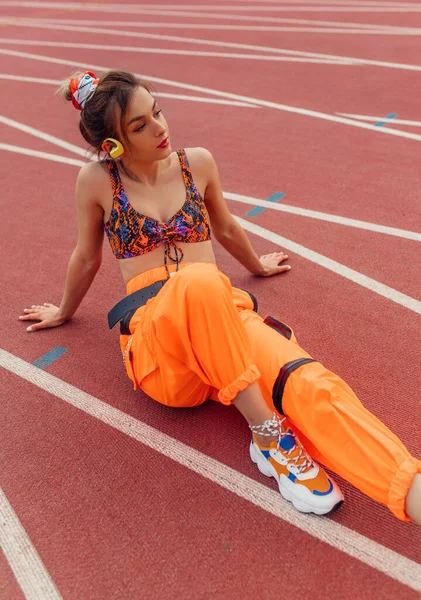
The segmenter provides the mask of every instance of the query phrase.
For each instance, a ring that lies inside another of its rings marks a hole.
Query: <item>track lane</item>
[[[106,311],[116,299],[115,279],[118,275],[117,266],[106,248],[105,266],[112,271],[102,270],[80,313],[71,325],[30,337],[19,323],[10,331],[10,324],[16,318],[15,310],[30,293],[59,293],[57,283],[63,277],[68,255],[74,244],[73,181],[75,170],[65,166],[26,160],[8,184],[5,198],[16,197],[16,181],[24,170],[27,176],[14,230],[22,232],[20,240],[7,237],[12,260],[8,267],[16,272],[14,293],[6,299],[3,313],[8,347],[32,361],[58,342],[69,345],[70,353],[49,367],[49,371],[101,397],[107,389],[107,401],[188,443],[194,427],[200,428],[203,437],[193,440],[198,448],[255,478],[261,477],[243,457],[248,438],[247,428],[235,412],[211,403],[197,410],[175,413],[130,390],[130,385],[121,369],[116,335],[103,329]],[[224,181],[232,182],[232,191],[265,198],[279,188],[280,175],[279,164],[283,166],[281,181],[300,191],[302,201],[295,204],[356,217],[416,229],[418,222],[414,155],[417,143],[355,130],[345,127],[346,137],[334,135],[334,128],[342,126],[286,114],[281,121],[282,137],[276,136],[276,153],[267,161],[267,139],[273,129],[273,110],[260,109],[259,127],[251,126],[247,110],[239,117],[239,110],[225,112],[225,128],[215,128],[212,116],[218,113],[202,106],[194,108],[169,101],[174,139],[182,139],[185,146],[204,145],[204,134],[218,161]],[[303,345],[347,379],[370,407],[402,437],[414,453],[421,454],[418,432],[413,414],[418,404],[418,370],[408,378],[408,355],[415,366],[421,364],[417,349],[411,340],[419,339],[420,326],[419,319],[355,286],[297,257],[293,259],[294,271],[283,279],[259,280],[238,269],[238,264],[218,247],[217,254],[220,266],[239,285],[254,291],[261,301],[262,312],[280,316],[294,326]],[[343,510],[332,518],[420,562],[421,540],[417,529],[397,522],[387,512],[345,485],[348,501]],[[69,106],[55,110],[46,89],[45,94],[37,87],[38,99],[33,102],[34,114],[24,114],[35,128],[50,118],[49,132],[80,144],[75,120],[62,119]],[[71,72],[70,68],[6,57],[8,66],[15,63],[32,75],[39,70],[49,74],[56,70],[59,78]],[[362,186],[369,178],[374,196],[384,199],[382,205],[368,205],[364,198],[356,198],[352,186]],[[32,205],[34,182],[37,190],[45,189],[45,172],[51,173],[48,183],[56,193],[40,195],[36,211]],[[51,245],[64,248],[52,269],[45,273],[36,265],[47,264],[51,257]],[[28,84],[21,84],[14,93],[13,112],[25,110],[23,91]],[[317,228],[297,218],[298,235],[315,236]],[[256,144],[237,145],[232,153],[232,140],[238,140],[240,130],[246,131]],[[250,236],[257,251],[261,253],[272,250],[266,241]],[[35,236],[40,220],[48,233],[42,245]],[[162,60],[148,61],[153,74],[162,73]],[[215,434],[215,423],[226,441],[222,449]],[[215,83],[220,75],[213,60],[211,81]],[[399,185],[399,215],[396,210],[395,183]],[[189,81],[197,84],[198,72],[189,72]],[[374,166],[363,159],[374,155],[379,159]],[[291,598],[302,589],[302,581],[290,592]],[[337,581],[329,578],[327,585],[336,592]],[[139,71],[139,61],[133,57],[130,63]],[[341,112],[360,112],[348,105]],[[96,52],[96,63],[107,64]],[[378,585],[388,599],[390,590]],[[243,164],[248,164],[248,177],[244,177]],[[373,529],[373,524],[382,522],[382,530]],[[382,253],[387,257],[391,251],[389,244]],[[332,173],[327,170],[328,163],[336,166]],[[360,575],[358,569],[353,576],[358,584]],[[166,74],[171,72],[175,62],[169,64]],[[63,237],[63,221],[68,227]],[[289,190],[285,201],[291,201]],[[365,170],[357,169],[362,162]]]
[[[2,552],[0,555],[0,597],[5,598],[9,600],[25,600],[25,597],[15,578],[10,566]]]
[[[5,453],[10,465],[19,465],[21,476],[17,478],[13,467],[5,481],[6,490],[22,523],[59,590],[67,598],[86,596],[93,598],[109,597],[115,588],[125,597],[136,595],[138,589],[148,587],[154,597],[172,597],[178,592],[189,598],[211,593],[213,597],[226,597],[234,592],[245,578],[249,581],[246,597],[251,597],[264,587],[272,588],[281,577],[286,593],[310,594],[317,599],[325,598],[330,589],[342,589],[342,597],[351,598],[357,589],[360,596],[368,598],[379,587],[393,594],[408,593],[408,598],[416,597],[416,593],[328,546],[322,552],[319,542],[243,500],[104,424],[8,373],[16,394],[3,408],[13,412],[14,419],[8,421]],[[289,578],[303,549],[316,569],[311,579]],[[323,565],[327,560],[336,574],[333,580],[326,581]],[[267,540],[261,535],[262,527],[273,536],[272,552],[267,553]],[[224,514],[223,526],[216,531],[213,524],[220,521]],[[17,438],[20,442],[20,457],[15,452]],[[163,572],[157,567],[163,563],[169,565]],[[195,575],[198,568],[202,572],[200,580]],[[165,535],[158,538],[156,534],[165,530]],[[248,558],[247,564],[240,558]]]
[[[48,368],[50,372],[140,419],[144,420],[243,472],[253,471],[244,454],[248,439],[247,430],[238,415],[215,405],[182,416],[151,401],[142,394],[133,392],[121,366],[117,332],[106,330],[106,312],[123,294],[123,285],[115,282],[119,280],[118,267],[109,250],[105,247],[104,264],[92,288],[73,321],[61,328],[30,334],[25,331],[26,324],[17,322],[19,311],[29,304],[48,301],[59,302],[67,260],[75,244],[76,226],[72,194],[73,183],[67,165],[54,165],[54,177],[41,202],[34,206],[30,190],[42,190],[45,172],[33,159],[26,183],[22,183],[20,197],[10,188],[20,209],[9,217],[10,232],[22,229],[21,237],[9,236],[8,245],[15,271],[14,288],[2,301],[0,322],[5,333],[4,348],[32,363],[57,345],[67,348],[69,352]],[[258,297],[263,315],[270,314],[287,322],[294,328],[302,345],[351,384],[367,406],[388,424],[407,444],[414,453],[421,454],[418,438],[418,426],[413,417],[418,403],[418,369],[407,378],[408,362],[421,365],[421,351],[407,345],[419,338],[421,323],[419,317],[299,257],[292,256],[293,271],[288,275],[272,279],[258,279],[239,269],[237,263],[217,246],[218,263],[236,285],[250,290]],[[409,542],[407,536],[419,536],[418,530],[401,525],[385,510],[345,486],[350,501],[338,517],[347,525],[419,561],[417,545]],[[275,246],[251,235],[253,245],[259,254],[275,250]],[[215,441],[215,415],[219,415],[219,426],[229,439],[223,447]],[[17,156],[10,167],[11,182],[16,180],[13,169],[18,173],[28,161]],[[207,432],[205,446],[201,436],[189,441],[194,426]],[[45,231],[45,242],[41,244],[35,234],[42,224]],[[384,525],[383,531],[372,532],[372,523],[381,520]],[[238,428],[238,439],[231,433]],[[59,200],[55,189],[61,190]]]
[[[162,103],[176,141],[178,131],[189,131],[188,145],[193,146],[205,144],[215,153],[224,182],[233,181],[230,191],[262,198],[266,198],[276,190],[285,191],[289,202],[291,186],[301,188],[294,205],[416,231],[421,217],[421,209],[416,194],[418,174],[413,158],[417,146],[416,142],[309,117],[263,108],[249,112],[242,107],[235,110],[195,103],[185,106],[180,102],[163,100]],[[75,114],[62,124],[64,113],[59,102],[54,104],[51,92],[41,86],[37,92],[46,104],[32,115],[26,111],[28,124],[37,127],[39,110],[51,115],[49,132],[79,144]],[[18,98],[16,108],[5,100],[5,115],[18,120],[24,112],[24,97]],[[58,73],[71,72],[73,67],[54,65],[49,72],[44,63],[36,61],[36,65],[44,65],[38,74],[59,77]],[[373,204],[368,203],[365,181],[370,181],[370,195],[382,200]],[[180,88],[156,84],[156,89],[180,93]],[[242,164],[248,164],[250,179],[246,182],[242,174]],[[23,59],[17,58],[12,62],[19,69]],[[126,61],[125,68],[135,68],[138,64]],[[24,94],[32,84],[22,83]],[[11,82],[9,86],[20,86],[18,82]],[[162,73],[162,66],[160,75],[171,75],[169,71]],[[207,122],[203,126],[203,116],[207,115]],[[395,210],[398,197],[400,210]],[[222,126],[221,115],[227,119]],[[256,152],[256,148],[263,148],[264,152]],[[367,156],[373,156],[372,161],[367,161]],[[188,79],[184,73],[182,81]],[[215,129],[215,118],[219,125]]]

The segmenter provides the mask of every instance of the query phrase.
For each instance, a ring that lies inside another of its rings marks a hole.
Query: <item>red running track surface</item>
[[[233,598],[240,592],[244,598],[272,598],[281,593],[291,598],[417,598],[420,590],[421,534],[415,526],[398,522],[389,512],[341,481],[347,500],[341,510],[326,519],[353,531],[412,561],[406,583],[401,583],[364,563],[364,543],[359,560],[282,520],[133,439],[2,368],[2,489],[63,598]],[[398,112],[398,118],[419,121],[419,87],[416,56],[420,56],[419,35],[365,34],[317,32],[201,30],[200,25],[256,25],[268,23],[194,16],[136,15],[103,13],[99,2],[96,12],[37,7],[1,6],[1,17],[22,17],[62,19],[126,21],[198,24],[196,29],[121,27],[117,30],[202,39],[394,63],[396,67],[367,64],[350,65],[276,61],[59,47],[57,43],[105,44],[160,49],[280,56],[275,51],[195,44],[191,41],[163,40],[11,25],[2,26],[0,48],[48,58],[1,54],[1,74],[59,81],[75,70],[71,63],[123,68],[168,80],[155,85],[158,92],[214,98],[210,89],[277,104],[254,108],[162,98],[174,147],[206,146],[218,161],[224,191],[264,199],[278,191],[285,193],[284,204],[415,232],[419,231],[418,156],[420,141],[319,118],[340,113],[381,116]],[[107,247],[101,270],[75,318],[62,328],[29,335],[16,319],[24,307],[36,302],[60,301],[66,266],[77,237],[73,193],[78,166],[4,151],[2,250],[6,291],[1,297],[2,349],[31,363],[59,344],[69,351],[44,370],[273,490],[275,485],[261,476],[247,458],[248,428],[236,411],[211,402],[191,411],[172,411],[133,391],[122,369],[117,333],[106,328],[106,311],[124,294],[117,265]],[[260,312],[281,318],[293,327],[303,347],[350,383],[368,408],[392,428],[414,454],[420,456],[419,413],[421,316],[415,312],[290,251],[292,271],[283,277],[264,279],[253,278],[216,244],[217,262],[237,286],[249,289],[259,298]],[[253,206],[228,200],[233,214],[334,260],[416,300],[421,301],[419,242],[268,209],[256,217],[245,216]],[[85,149],[77,128],[77,113],[54,96],[55,84],[1,80],[0,114]],[[373,12],[297,11],[229,11],[231,15],[321,21],[368,24],[384,27],[421,27],[421,12]],[[15,128],[2,122],[0,142],[82,161],[74,152]],[[1,559],[0,596],[8,599],[25,597],[6,560]],[[258,255],[278,249],[277,245],[250,232],[249,236]],[[253,6],[231,2],[214,4],[214,14],[224,15],[223,6]],[[389,129],[421,135],[421,128],[393,125]],[[208,88],[208,93],[185,89],[184,84]],[[317,111],[318,116],[298,114],[296,108]],[[36,41],[53,42],[51,46],[30,45]],[[49,62],[48,57],[62,60],[65,64]]]

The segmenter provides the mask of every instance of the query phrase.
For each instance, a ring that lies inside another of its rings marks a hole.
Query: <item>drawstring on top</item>
[[[169,259],[176,264],[176,273],[179,268],[179,263],[184,259],[184,254],[181,248],[177,245],[175,241],[171,239],[175,235],[175,232],[167,232],[165,236],[166,238],[165,242],[164,259],[164,265],[169,279],[170,273],[168,269],[168,259]],[[173,249],[173,256],[171,253]]]

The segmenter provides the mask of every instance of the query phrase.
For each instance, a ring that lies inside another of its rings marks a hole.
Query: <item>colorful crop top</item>
[[[177,263],[182,260],[183,256],[182,250],[177,246],[177,242],[191,243],[209,240],[211,236],[209,217],[204,202],[195,185],[185,150],[177,150],[186,190],[186,198],[183,205],[167,222],[163,223],[141,214],[133,208],[126,196],[115,160],[110,159],[106,161],[111,181],[113,193],[113,204],[110,216],[104,227],[113,252],[117,259],[131,258],[145,254],[154,250],[160,246],[165,244],[165,266],[168,258]],[[174,250],[174,257],[170,254]]]

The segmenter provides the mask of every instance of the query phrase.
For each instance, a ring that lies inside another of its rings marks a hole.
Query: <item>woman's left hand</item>
[[[260,257],[260,261],[264,269],[260,276],[270,276],[289,271],[292,267],[289,265],[284,265],[280,264],[288,259],[288,255],[281,252],[275,252],[270,254],[264,255]]]

